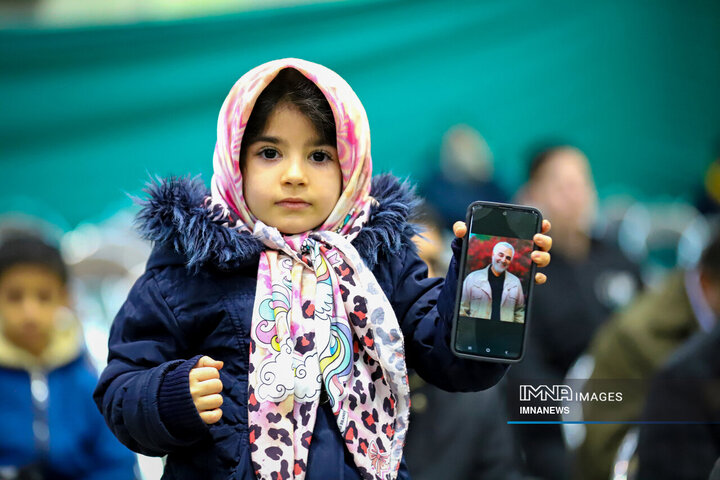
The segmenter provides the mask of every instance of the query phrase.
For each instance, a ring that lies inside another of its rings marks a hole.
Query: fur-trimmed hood
[[[248,233],[242,233],[226,227],[211,218],[202,201],[211,193],[199,178],[172,177],[167,179],[157,179],[146,186],[147,198],[139,201],[142,208],[137,218],[137,225],[141,235],[156,245],[175,252],[173,261],[165,255],[164,262],[181,262],[194,271],[203,266],[212,266],[224,269],[230,269],[256,261],[264,247],[260,241]],[[402,181],[391,175],[386,174],[373,177],[371,195],[379,202],[371,208],[368,222],[352,243],[370,269],[377,264],[379,255],[393,255],[408,247],[415,249],[411,239],[417,232],[417,227],[409,222],[420,202],[414,193],[414,188],[406,181]]]

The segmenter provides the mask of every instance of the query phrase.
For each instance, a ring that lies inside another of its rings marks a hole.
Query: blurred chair
[[[676,267],[685,269],[692,268],[697,262],[703,249],[710,237],[710,229],[707,221],[694,206],[682,201],[661,201],[659,202],[637,202],[627,209],[618,229],[618,244],[625,254],[642,265],[644,278],[647,284],[656,284],[670,270]]]
[[[595,362],[591,355],[587,354],[582,354],[569,369],[565,379],[564,384],[568,385],[572,384],[578,391],[582,389],[586,382],[591,376],[594,369]],[[585,438],[586,429],[584,424],[580,423],[564,423],[562,426],[563,439],[568,450],[571,454],[581,445]],[[564,401],[562,405],[571,407],[568,414],[562,414],[561,419],[565,422],[584,422],[584,416],[581,408],[573,402]]]
[[[627,212],[637,201],[634,196],[624,193],[622,194],[614,194],[606,197],[599,201],[598,206],[598,212],[593,229],[593,237],[600,238],[609,241],[617,246],[619,229]]]
[[[611,475],[610,480],[634,480],[637,473],[637,460],[636,453],[638,444],[639,430],[637,427],[632,427],[625,435],[619,447],[613,463],[613,469]]]
[[[68,232],[63,236],[61,244],[75,279],[77,309],[84,320],[86,340],[93,360],[99,370],[104,367],[107,355],[107,340],[110,326],[115,315],[121,306],[134,282],[141,274],[150,252],[150,247],[133,229],[133,213],[129,210],[121,210],[109,218],[97,224],[85,223]]]

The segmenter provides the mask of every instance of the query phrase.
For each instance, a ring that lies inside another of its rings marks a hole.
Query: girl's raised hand
[[[223,366],[223,362],[214,360],[208,356],[202,356],[189,373],[189,382],[191,395],[195,406],[202,420],[207,424],[213,424],[220,420],[222,416],[222,411],[220,408],[223,402],[222,391],[223,385],[220,379],[219,371]]]
[[[550,221],[545,219],[542,224],[542,233],[535,234],[533,240],[539,249],[532,252],[531,257],[532,261],[540,268],[547,266],[550,262],[551,257],[549,252],[552,246],[552,238],[546,234],[551,229],[551,225]],[[457,221],[453,226],[453,231],[456,237],[461,238],[467,234],[467,226],[463,221]],[[547,280],[546,275],[542,273],[536,273],[534,281],[538,284],[544,284]]]

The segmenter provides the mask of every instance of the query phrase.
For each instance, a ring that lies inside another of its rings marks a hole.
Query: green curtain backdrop
[[[216,116],[226,93],[242,72],[270,59],[295,56],[322,63],[337,71],[353,86],[368,111],[372,131],[375,171],[389,171],[421,181],[431,174],[443,132],[454,123],[465,122],[482,131],[495,155],[498,180],[510,190],[522,183],[528,145],[548,137],[576,141],[589,155],[601,193],[621,190],[643,197],[666,194],[691,198],[713,154],[720,130],[720,3],[712,1],[610,1],[598,2],[511,0],[472,1],[400,0],[327,3],[176,22],[58,30],[4,30],[0,35],[0,212],[17,209],[63,217],[69,227],[131,203],[125,193],[138,193],[150,174],[201,174],[208,184],[211,175]]]

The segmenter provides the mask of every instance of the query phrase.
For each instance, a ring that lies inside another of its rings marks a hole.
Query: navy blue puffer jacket
[[[144,274],[135,284],[113,324],[109,342],[109,361],[95,392],[95,401],[115,434],[129,448],[145,455],[168,455],[163,479],[255,479],[250,458],[247,420],[249,335],[261,243],[249,235],[238,233],[211,221],[201,203],[208,193],[201,182],[177,178],[154,185],[139,217],[142,233],[156,244]],[[405,337],[407,363],[428,382],[450,391],[480,390],[494,385],[506,371],[503,365],[458,359],[449,349],[452,308],[458,276],[454,260],[446,281],[427,278],[427,269],[410,242],[415,230],[407,219],[417,202],[408,186],[387,175],[374,178],[372,194],[380,203],[373,208],[368,223],[352,243],[378,280],[395,311]],[[307,465],[307,480],[360,479],[359,474],[346,450],[332,413],[327,405],[319,407]],[[220,376],[223,383],[223,417],[217,424],[205,425],[198,415],[189,392],[189,371],[203,354],[225,362]],[[403,464],[398,478],[410,478]]]

